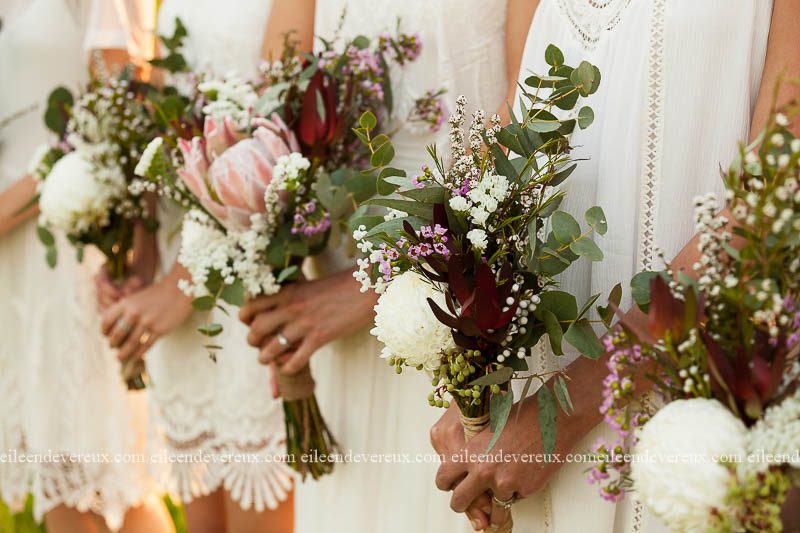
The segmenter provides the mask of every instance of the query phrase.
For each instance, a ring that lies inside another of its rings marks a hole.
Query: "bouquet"
[[[113,281],[121,282],[126,278],[135,224],[142,223],[150,230],[154,230],[155,221],[151,218],[142,194],[128,188],[134,178],[134,166],[147,142],[156,134],[155,126],[144,106],[142,85],[129,81],[125,75],[108,81],[95,80],[76,102],[68,89],[58,88],[51,93],[45,117],[46,125],[58,135],[58,143],[41,149],[32,162],[32,175],[40,181],[37,198],[41,212],[38,236],[47,249],[46,260],[52,268],[58,260],[52,229],[63,232],[76,249],[80,261],[85,246],[93,245],[103,253],[107,261],[107,269]],[[142,376],[143,363],[137,360],[123,366],[123,375],[130,389],[144,388]]]
[[[694,266],[697,282],[682,274],[645,272],[632,281],[634,297],[640,308],[649,314],[646,328],[624,318],[605,343],[611,355],[602,410],[606,420],[619,433],[616,443],[599,442],[595,450],[601,459],[590,475],[604,497],[615,502],[629,489],[637,489],[644,504],[676,531],[782,531],[780,513],[787,491],[800,483],[798,449],[800,441],[800,393],[798,389],[800,336],[800,142],[786,128],[787,118],[778,113],[759,140],[742,151],[724,176],[729,211],[717,214],[721,206],[712,194],[695,200],[700,259]],[[646,375],[653,383],[663,406],[659,411],[649,402],[633,403],[638,375]]]
[[[299,58],[289,37],[281,59],[263,66],[263,79],[249,84],[236,80],[199,80],[196,102],[188,107],[201,110],[203,133],[186,140],[182,134],[193,119],[179,120],[174,140],[168,137],[150,143],[136,171],[188,209],[183,222],[180,261],[193,277],[182,282],[182,289],[193,296],[195,309],[212,310],[220,299],[238,307],[246,298],[277,293],[283,284],[300,279],[303,259],[320,253],[340,237],[356,207],[376,193],[376,181],[363,177],[357,170],[370,156],[359,140],[365,128],[385,128],[390,116],[389,63],[400,65],[412,60],[421,52],[418,38],[400,34],[397,38],[383,36],[375,43],[362,36],[345,43],[339,52],[329,42],[320,54]],[[289,464],[304,476],[309,473],[315,479],[331,471],[333,464],[326,459],[338,447],[321,416],[309,367],[294,377],[278,373],[278,389],[284,400]],[[223,330],[219,323],[201,326],[201,333],[212,338]],[[212,352],[220,347],[209,343]]]
[[[405,366],[431,373],[433,389],[427,400],[432,406],[449,407],[451,398],[459,408],[467,441],[489,426],[494,433],[488,448],[493,446],[505,426],[514,400],[511,379],[526,379],[526,392],[535,379],[545,385],[546,374],[522,376],[528,369],[525,358],[545,335],[554,353],[563,354],[562,341],[566,341],[591,359],[604,353],[586,315],[599,294],[578,308],[575,296],[561,290],[554,277],[580,258],[599,262],[604,256],[590,234],[607,232],[605,216],[599,206],[588,209],[584,228],[570,215],[558,209],[565,193],[556,189],[576,167],[570,155],[569,136],[576,126],[587,128],[593,120],[592,109],[583,106],[572,119],[557,119],[556,108],[572,112],[580,99],[596,91],[600,77],[598,69],[584,61],[576,68],[565,65],[562,53],[552,44],[545,55],[552,68],[547,76],[529,76],[521,99],[522,115],[503,129],[496,114],[487,128],[483,111],[475,111],[468,133],[464,133],[466,99],[460,96],[450,120],[450,168],[431,145],[432,166],[423,166],[419,175],[409,178],[405,172],[386,166],[393,152],[387,139],[377,136],[365,139],[379,180],[399,189],[396,195],[367,202],[391,209],[386,217],[371,216],[363,209],[354,236],[366,257],[359,260],[360,270],[354,273],[365,291],[372,288],[379,293],[373,334],[385,345],[382,355],[400,374]],[[556,397],[564,410],[571,409],[565,378],[559,374],[551,387],[543,386],[537,391],[545,453],[551,453],[555,444]]]

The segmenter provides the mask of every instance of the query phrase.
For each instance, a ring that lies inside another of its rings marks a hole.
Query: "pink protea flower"
[[[220,123],[210,117],[206,118],[203,137],[196,137],[190,141],[181,140],[179,146],[184,158],[184,165],[178,172],[184,183],[210,213],[229,229],[244,229],[249,227],[251,215],[266,212],[264,197],[266,188],[272,179],[274,167],[279,157],[299,150],[299,145],[294,135],[277,115],[273,115],[272,119],[258,118],[253,123],[254,130],[251,137],[241,131],[234,122],[226,118]]]

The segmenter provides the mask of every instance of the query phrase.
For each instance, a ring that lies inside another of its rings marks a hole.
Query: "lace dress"
[[[0,453],[34,454],[28,462],[0,462],[0,493],[11,506],[17,508],[29,491],[33,494],[36,520],[60,504],[101,515],[112,530],[120,528],[126,511],[156,489],[146,474],[145,460],[146,397],[141,393],[129,393],[120,379],[119,364],[100,333],[92,277],[101,260],[88,249],[83,265],[78,264],[66,239],[58,237],[60,254],[55,270],[46,267],[43,250],[35,234],[36,221],[31,219],[0,240],[0,446]],[[111,3],[76,0],[4,0],[0,8],[3,23],[0,39],[0,117],[6,117],[35,105],[35,109],[10,123],[0,131],[0,189],[5,189],[25,174],[29,157],[48,137],[42,120],[43,106],[50,91],[61,84],[77,93],[86,80],[87,48],[126,48],[126,36]],[[92,454],[78,462],[68,454]]]
[[[600,90],[587,101],[595,112],[595,122],[589,129],[575,133],[576,158],[584,158],[566,184],[568,194],[562,208],[579,218],[591,205],[602,205],[607,215],[609,231],[599,242],[606,255],[602,263],[577,262],[561,277],[565,288],[584,299],[595,293],[607,294],[618,281],[627,289],[627,282],[640,269],[659,268],[658,248],[669,258],[674,257],[694,233],[692,200],[696,195],[723,191],[718,169],[732,161],[739,140],[746,139],[763,68],[773,3],[768,0],[542,0],[529,31],[520,76],[523,81],[528,71],[547,72],[542,53],[550,42],[558,45],[571,65],[585,59],[597,65],[603,74]],[[519,531],[598,532],[660,531],[663,527],[636,503],[634,493],[616,507],[601,500],[595,487],[586,483],[586,464],[568,464],[558,472],[546,490],[514,505],[514,520]],[[574,354],[558,361],[543,351],[531,364],[542,370],[572,361]],[[585,453],[605,428],[596,428],[572,451]],[[623,307],[631,302],[626,290]]]
[[[274,509],[291,488],[291,469],[273,460],[285,452],[282,404],[271,397],[269,369],[257,363],[257,351],[246,344],[247,328],[236,319],[236,310],[232,309],[231,316],[216,312],[212,320],[224,324],[224,333],[214,340],[222,347],[213,363],[204,347],[204,339],[195,329],[207,316],[195,316],[173,333],[160,340],[147,356],[147,368],[153,383],[150,392],[159,430],[165,437],[169,454],[184,454],[191,461],[180,463],[170,462],[164,483],[185,502],[223,487],[243,509]],[[213,0],[166,0],[158,13],[158,34],[172,35],[176,17],[180,17],[188,32],[184,53],[193,70],[222,76],[232,73],[248,79],[256,74],[270,3],[259,0],[240,0],[235,7]],[[163,271],[168,271],[174,263],[179,246],[180,213],[166,204],[162,210],[160,238]],[[212,454],[209,458],[198,457],[197,452]]]
[[[379,532],[384,533],[472,531],[466,519],[449,508],[449,494],[437,490],[434,483],[438,460],[429,442],[429,429],[444,412],[427,404],[430,382],[422,373],[408,372],[398,376],[380,356],[380,344],[365,329],[320,349],[312,359],[312,369],[317,381],[317,395],[329,425],[345,453],[351,453],[348,464],[338,464],[332,476],[298,485],[296,495],[296,531],[300,533]],[[420,34],[423,45],[421,57],[401,71],[393,73],[394,116],[402,127],[392,139],[397,153],[393,165],[417,174],[422,163],[429,163],[425,147],[436,142],[442,154],[448,151],[446,123],[439,132],[419,134],[416,128],[403,124],[416,98],[428,90],[447,89],[446,101],[451,102],[464,93],[473,107],[479,106],[491,113],[501,105],[506,93],[504,44],[505,0],[407,0],[401,3],[394,0],[331,0],[317,3],[317,33],[326,38],[332,38],[344,7],[348,8],[341,36],[372,35],[396,29],[399,17],[402,31]],[[317,275],[353,268],[355,260],[340,251],[327,254],[313,262]]]

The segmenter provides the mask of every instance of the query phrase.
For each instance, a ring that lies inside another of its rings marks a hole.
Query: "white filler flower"
[[[64,156],[58,161],[42,184],[39,204],[43,223],[69,233],[81,232],[86,230],[95,223],[103,224],[107,221],[113,199],[119,192],[117,184],[107,183],[98,179],[92,164],[80,151],[74,151]]]
[[[745,447],[746,428],[743,423],[718,401],[697,398],[671,402],[654,416],[642,429],[635,449],[636,457],[632,465],[632,476],[636,489],[645,505],[675,532],[704,531],[708,528],[711,508],[724,512],[726,495],[732,474],[720,461],[746,460]]]
[[[375,326],[370,332],[384,344],[381,358],[398,357],[411,366],[423,365],[426,370],[439,368],[442,351],[455,348],[450,329],[436,319],[427,301],[429,297],[445,309],[444,296],[416,273],[408,271],[395,278],[380,297],[376,306]]]

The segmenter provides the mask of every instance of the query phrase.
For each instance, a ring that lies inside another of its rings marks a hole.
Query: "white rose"
[[[64,156],[55,164],[42,185],[39,203],[42,222],[68,233],[86,231],[92,224],[105,222],[109,215],[111,201],[117,191],[111,184],[98,180],[92,164],[82,152],[74,151]]]
[[[480,229],[473,229],[468,232],[466,236],[477,250],[484,250],[488,247],[488,242],[487,235],[485,231]]]
[[[719,461],[726,457],[731,461],[745,458],[746,429],[743,423],[718,401],[698,398],[671,402],[657,413],[642,429],[635,449],[636,459],[632,464],[632,477],[637,491],[648,508],[675,531],[703,531],[708,529],[711,508],[725,512],[725,500],[732,473]]]
[[[455,348],[450,329],[436,319],[427,301],[428,297],[445,309],[444,295],[416,273],[409,271],[394,278],[380,297],[376,306],[375,326],[370,332],[384,345],[381,358],[398,357],[411,366],[423,365],[426,370],[439,368],[442,352]]]

